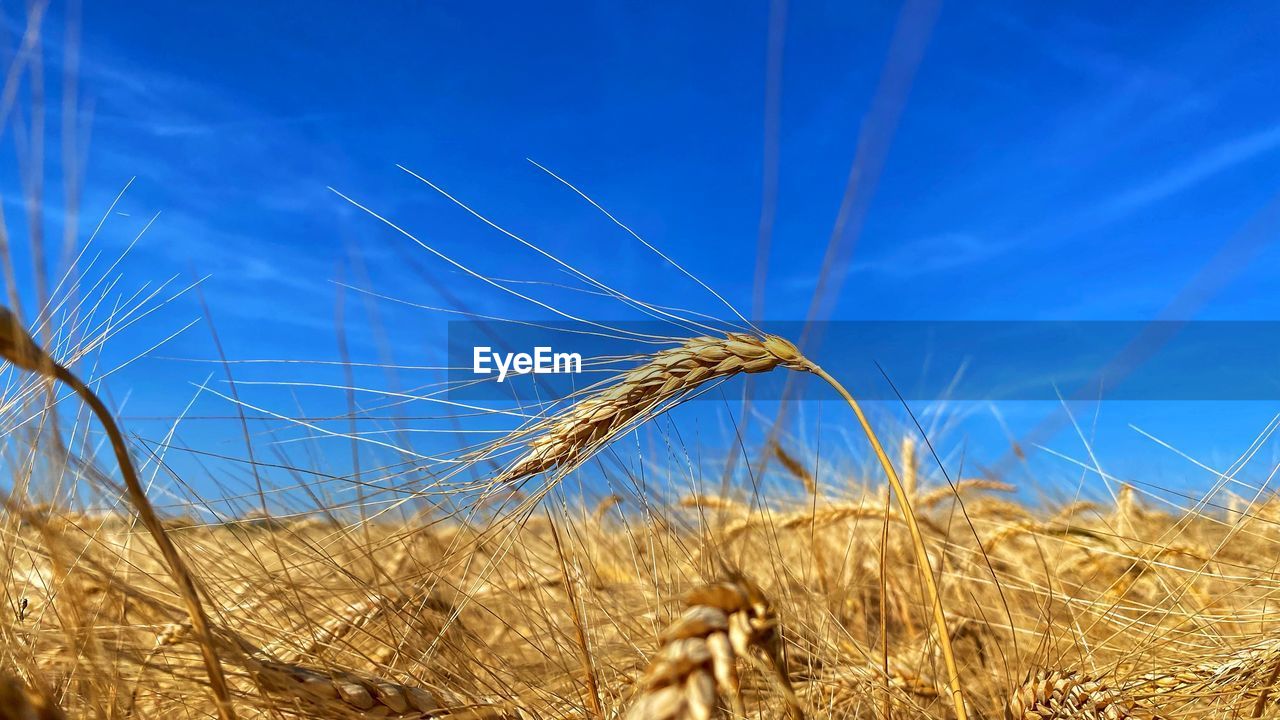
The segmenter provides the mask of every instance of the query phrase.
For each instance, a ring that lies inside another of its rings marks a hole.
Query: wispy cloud
[[[881,248],[867,250],[867,258],[856,261],[842,271],[845,277],[863,274],[893,280],[914,279],[973,266],[1000,255],[1010,246],[1005,243],[988,242],[973,234],[961,232],[950,232],[931,235]],[[787,276],[783,282],[785,289],[791,292],[811,292],[818,280],[817,273],[800,273]]]
[[[1025,44],[1029,49],[1042,55],[1048,60],[1061,68],[1072,72],[1110,79],[1122,77],[1133,72],[1134,68],[1116,53],[1101,46],[1100,41],[1108,36],[1110,30],[1106,26],[1073,14],[1065,7],[1054,7],[1052,31],[1047,31],[1042,19],[1032,21],[1018,13],[996,7],[979,9],[978,11]],[[1026,13],[1027,7],[1019,7],[1022,13]]]
[[[1280,124],[1259,132],[1221,144],[1192,158],[1189,162],[1155,179],[1122,192],[1104,207],[1103,216],[1116,217],[1169,198],[1189,189],[1212,177],[1271,153],[1280,150]]]
[[[909,278],[954,270],[992,258],[1004,249],[1004,245],[986,241],[972,234],[959,232],[952,232],[929,236],[893,246],[886,252],[855,264],[854,272],[869,272],[897,278]]]

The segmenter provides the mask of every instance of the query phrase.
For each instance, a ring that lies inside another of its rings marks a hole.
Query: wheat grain
[[[1011,720],[1127,720],[1131,717],[1125,704],[1119,701],[1115,692],[1099,681],[1073,671],[1041,670],[1031,674],[1026,681],[1012,693],[1006,709],[1006,719]]]
[[[656,353],[646,363],[624,373],[617,382],[579,401],[560,413],[545,419],[529,430],[536,437],[528,443],[526,452],[499,477],[500,482],[515,482],[543,472],[571,470],[638,420],[683,397],[709,382],[741,374],[767,372],[782,366],[805,371],[809,366],[793,344],[777,336],[759,336],[732,333],[720,338],[706,336],[693,338],[676,347]]]

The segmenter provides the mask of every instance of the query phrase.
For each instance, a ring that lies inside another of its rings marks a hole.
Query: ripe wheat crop
[[[1280,501],[1261,483],[1241,499],[1223,483],[1198,498],[1118,486],[1112,500],[1034,500],[1005,478],[956,476],[912,433],[878,431],[852,394],[790,341],[752,328],[691,333],[563,401],[534,409],[521,426],[442,460],[412,452],[376,472],[331,478],[360,494],[347,502],[308,480],[322,470],[251,455],[252,490],[238,497],[203,498],[182,484],[152,482],[166,467],[159,447],[120,429],[74,342],[39,343],[13,312],[0,312],[0,351],[13,374],[0,399],[11,482],[0,500],[0,720],[155,718],[298,718],[696,720],[715,718],[1108,720],[1279,717],[1280,635],[1276,621]],[[776,371],[816,378],[836,390],[857,444],[842,461],[772,435],[762,454],[779,462],[722,475],[723,467],[680,438],[683,462],[659,464],[641,450],[633,475],[592,474],[591,461],[609,452],[631,453],[623,441],[699,393],[749,374]],[[257,473],[268,466],[300,478],[286,490],[264,487]],[[57,421],[55,410],[74,414],[83,402],[96,424]],[[41,494],[43,478],[71,478],[72,487]],[[67,442],[43,424],[74,429],[79,442]],[[93,453],[102,432],[110,463]],[[626,299],[657,316],[668,310]],[[479,501],[456,488],[483,489]]]

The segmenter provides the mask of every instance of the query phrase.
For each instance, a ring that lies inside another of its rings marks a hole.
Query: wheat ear
[[[1227,658],[1162,672],[1149,673],[1136,678],[1108,683],[1074,671],[1042,670],[1032,674],[1010,697],[1006,717],[1012,720],[1129,720],[1134,708],[1141,708],[1147,718],[1150,709],[1159,710],[1168,705],[1173,698],[1190,699],[1197,697],[1223,699],[1236,694],[1255,693],[1253,717],[1261,717],[1267,705],[1280,661],[1280,642],[1269,640],[1238,650]]]
[[[288,705],[275,708],[303,717],[326,718],[391,718],[397,720],[518,720],[522,715],[518,709],[494,702],[475,702],[444,691],[439,692],[385,678],[371,673],[354,671],[334,666],[321,668],[300,663],[281,661],[228,628],[215,628],[213,639],[222,655],[240,666],[248,678],[264,693]],[[186,626],[174,624],[165,628],[157,638],[157,649],[186,641]]]
[[[728,703],[735,719],[747,717],[737,670],[737,660],[743,659],[761,668],[783,696],[791,719],[802,720],[803,712],[786,676],[778,634],[778,619],[767,599],[754,584],[740,578],[728,582],[714,583],[697,588],[685,596],[686,609],[660,636],[662,646],[650,663],[639,684],[638,693],[625,716],[625,720],[704,720],[713,716],[722,701]]]
[[[1120,701],[1115,691],[1099,681],[1073,671],[1042,670],[1034,673],[1012,693],[1006,709],[1006,720],[1127,720],[1131,717],[1127,709]]]
[[[1253,692],[1257,694],[1255,717],[1259,717],[1268,702],[1280,662],[1280,641],[1268,640],[1235,651],[1228,657],[1170,671],[1146,674],[1125,684],[1125,693],[1143,706],[1157,705],[1162,696],[1196,694],[1207,697],[1222,698],[1232,694]]]
[[[841,384],[819,366],[803,356],[794,344],[778,336],[731,333],[722,338],[705,336],[690,339],[678,347],[655,353],[646,363],[624,373],[618,381],[534,425],[523,434],[534,434],[524,453],[498,477],[498,482],[516,482],[549,470],[563,474],[583,463],[598,449],[659,410],[673,405],[707,383],[745,373],[760,373],[782,368],[811,373],[823,379],[844,399],[854,413],[888,479],[912,541],[922,581],[931,600],[938,642],[948,671],[950,695],[958,720],[968,720],[957,667],[951,645],[942,601],[909,495],[859,404]]]
[[[526,452],[502,474],[500,481],[513,482],[550,470],[567,471],[577,466],[631,425],[672,401],[680,399],[706,383],[744,373],[768,372],[782,366],[803,370],[805,361],[793,344],[775,336],[756,336],[744,334],[728,334],[725,338],[695,337],[676,347],[658,352],[646,363],[623,373],[616,382],[537,424],[529,430],[537,436],[528,443]]]
[[[773,517],[744,516],[726,524],[721,531],[725,539],[732,539],[750,530],[762,527],[778,530],[790,530],[800,528],[818,527],[853,519],[882,519],[885,515],[886,509],[882,504],[846,504],[826,506],[812,510],[804,510]]]
[[[318,713],[328,710],[346,710],[373,717],[426,717],[443,709],[440,700],[429,691],[367,675],[338,670],[324,671],[301,666],[247,657],[244,666],[263,689],[273,694],[291,698],[297,703]]]
[[[199,643],[220,720],[234,720],[235,714],[231,704],[229,692],[206,614],[193,578],[181,554],[165,532],[162,522],[149,501],[135,470],[123,437],[110,412],[93,391],[75,375],[48,355],[23,328],[18,318],[8,308],[0,307],[0,355],[17,367],[67,385],[88,405],[107,433],[131,501],[137,510],[140,519],[156,543],[184,601]]]

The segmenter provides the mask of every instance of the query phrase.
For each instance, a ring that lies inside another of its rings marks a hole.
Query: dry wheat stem
[[[587,704],[596,720],[604,720],[605,716],[600,697],[599,684],[596,673],[595,664],[592,660],[584,619],[575,584],[576,580],[572,577],[559,535],[559,531],[554,522],[550,521],[551,534],[561,566],[563,585],[570,608],[570,615],[573,620],[575,634],[586,692]],[[548,511],[548,521],[552,520]]]
[[[808,370],[827,381],[843,398],[855,414],[892,488],[903,519],[910,533],[921,576],[931,601],[938,643],[948,672],[948,685],[957,720],[967,720],[968,715],[963,696],[958,667],[952,649],[945,612],[922,534],[908,495],[885,451],[859,404],[840,383],[819,367],[810,363]]]
[[[197,634],[219,717],[223,720],[234,720],[235,716],[225,678],[206,614],[193,578],[179,551],[167,535],[138,478],[123,438],[110,412],[93,391],[76,376],[41,349],[9,309],[0,307],[0,355],[19,368],[67,385],[87,404],[103,426],[109,438],[128,493],[143,524],[154,539],[185,602],[193,627]]]

